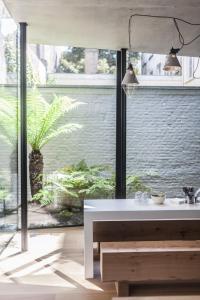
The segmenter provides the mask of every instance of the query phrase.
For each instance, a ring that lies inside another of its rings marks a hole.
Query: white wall
[[[48,74],[48,78],[54,82],[54,84],[61,85],[78,86],[82,85],[89,86],[115,86],[116,84],[116,76],[111,74],[75,74],[59,73],[55,73],[53,74]],[[138,78],[139,82],[141,86],[181,86],[183,85],[182,78],[181,76],[147,76],[139,75]]]

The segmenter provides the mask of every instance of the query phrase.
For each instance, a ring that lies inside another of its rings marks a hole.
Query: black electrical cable
[[[132,48],[131,43],[131,22],[133,18],[138,16],[139,17],[159,18],[162,19],[170,19],[174,21],[174,24],[176,29],[178,33],[179,39],[179,41],[181,45],[180,49],[181,49],[185,46],[189,45],[193,42],[199,38],[200,38],[200,34],[199,34],[194,38],[188,42],[185,42],[184,38],[181,32],[177,21],[179,21],[192,26],[200,26],[200,23],[192,23],[183,19],[175,17],[169,16],[147,15],[149,14],[134,14],[129,17],[128,32],[129,30],[129,49],[131,49]]]
[[[174,23],[177,30],[179,34],[179,40],[182,45],[182,47],[186,45],[189,45],[193,42],[200,37],[200,34],[199,34],[194,38],[190,41],[189,42],[185,42],[184,38],[181,32],[180,31],[178,24],[176,19],[174,17]],[[198,24],[199,25],[200,27],[200,24]],[[191,25],[193,25],[192,23]]]
[[[200,38],[200,34],[199,34],[191,40],[187,42],[186,43],[182,33],[181,32],[179,27],[178,22],[179,21],[192,26],[200,26],[200,23],[192,23],[183,19],[175,17],[167,16],[150,15],[146,14],[134,14],[129,17],[128,31],[129,35],[129,47],[130,51],[132,49],[131,42],[131,22],[134,17],[143,17],[156,18],[165,19],[169,19],[173,20],[175,27],[178,33],[178,35],[179,41],[181,45],[179,49],[177,49],[179,53],[179,51],[185,46],[187,46],[189,45],[199,38]],[[198,59],[196,67],[193,73],[193,78],[196,79],[200,79],[200,77],[195,77],[195,74],[198,68],[200,61],[200,57],[198,57]]]
[[[178,32],[179,36],[179,41],[181,45],[180,50],[179,48],[179,52],[183,47],[185,43],[184,38],[181,32],[180,31],[179,27],[178,26],[177,20],[175,19],[173,19],[174,23],[175,26]]]

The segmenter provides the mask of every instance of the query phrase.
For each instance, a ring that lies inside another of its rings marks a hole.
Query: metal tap
[[[194,204],[198,202],[198,196],[200,192],[200,188],[196,190],[198,191],[194,192],[194,188],[192,187],[183,187],[183,190],[185,194],[185,199],[186,203],[190,204]]]

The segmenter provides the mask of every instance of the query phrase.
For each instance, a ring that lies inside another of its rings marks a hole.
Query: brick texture
[[[200,186],[200,89],[196,88],[166,88],[140,87],[134,91],[134,94],[127,99],[127,174],[133,174],[140,175],[148,186],[153,189],[166,191],[168,196],[181,196],[181,190],[184,185]],[[44,155],[45,173],[48,174],[66,165],[77,163],[82,159],[86,160],[88,164],[110,164],[115,168],[115,124],[116,120],[115,111],[116,107],[115,100],[115,88],[60,87],[54,88],[51,87],[47,88],[40,88],[41,93],[51,102],[53,94],[62,95],[66,95],[85,103],[76,110],[66,115],[59,123],[64,124],[70,121],[82,125],[82,129],[67,135],[63,135],[53,140],[41,150]],[[1,142],[1,156],[0,165],[1,171],[9,170],[9,151],[6,145]]]
[[[172,88],[144,88],[142,89],[136,89],[133,96],[128,99],[127,110],[127,167],[128,173],[142,174],[145,181],[151,188],[167,192],[167,196],[181,196],[181,190],[184,185],[200,186],[200,135],[199,131],[200,125],[200,89]]]

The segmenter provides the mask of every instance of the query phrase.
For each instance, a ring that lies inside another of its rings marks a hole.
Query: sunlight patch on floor
[[[10,295],[16,299],[16,295],[24,295],[28,294],[31,298],[33,295],[39,300],[38,295],[54,294],[56,298],[46,298],[49,299],[62,299],[71,300],[71,297],[65,295],[73,295],[73,300],[80,299],[100,299],[111,300],[113,293],[113,285],[107,284],[103,285],[99,280],[85,280],[84,275],[83,250],[83,231],[79,228],[66,228],[60,229],[35,230],[29,232],[29,251],[22,253],[20,251],[20,235],[17,233],[12,242],[0,257],[0,300],[2,295]]]
[[[77,287],[69,282],[61,278],[60,278],[54,274],[50,273],[52,274],[34,274],[23,277],[17,278],[17,283],[25,285],[25,284],[34,285],[41,285],[44,287],[59,287],[71,289],[76,289]]]
[[[89,289],[99,291],[103,291],[103,289],[92,282],[85,279],[84,278],[84,267],[76,262],[75,263],[72,259],[71,262],[69,259],[69,261],[62,263],[64,262],[58,262],[54,264],[53,265],[55,269],[57,269],[70,278],[75,282],[81,286],[87,289]]]
[[[116,294],[114,283],[102,283],[99,279],[85,280],[84,275],[83,248],[83,228],[64,228],[60,229],[34,230],[29,232],[29,251],[22,253],[20,251],[20,235],[16,234],[9,246],[0,257],[0,300],[111,300]],[[200,295],[176,296],[172,295],[164,296],[140,296],[136,292],[134,300],[200,300]]]

